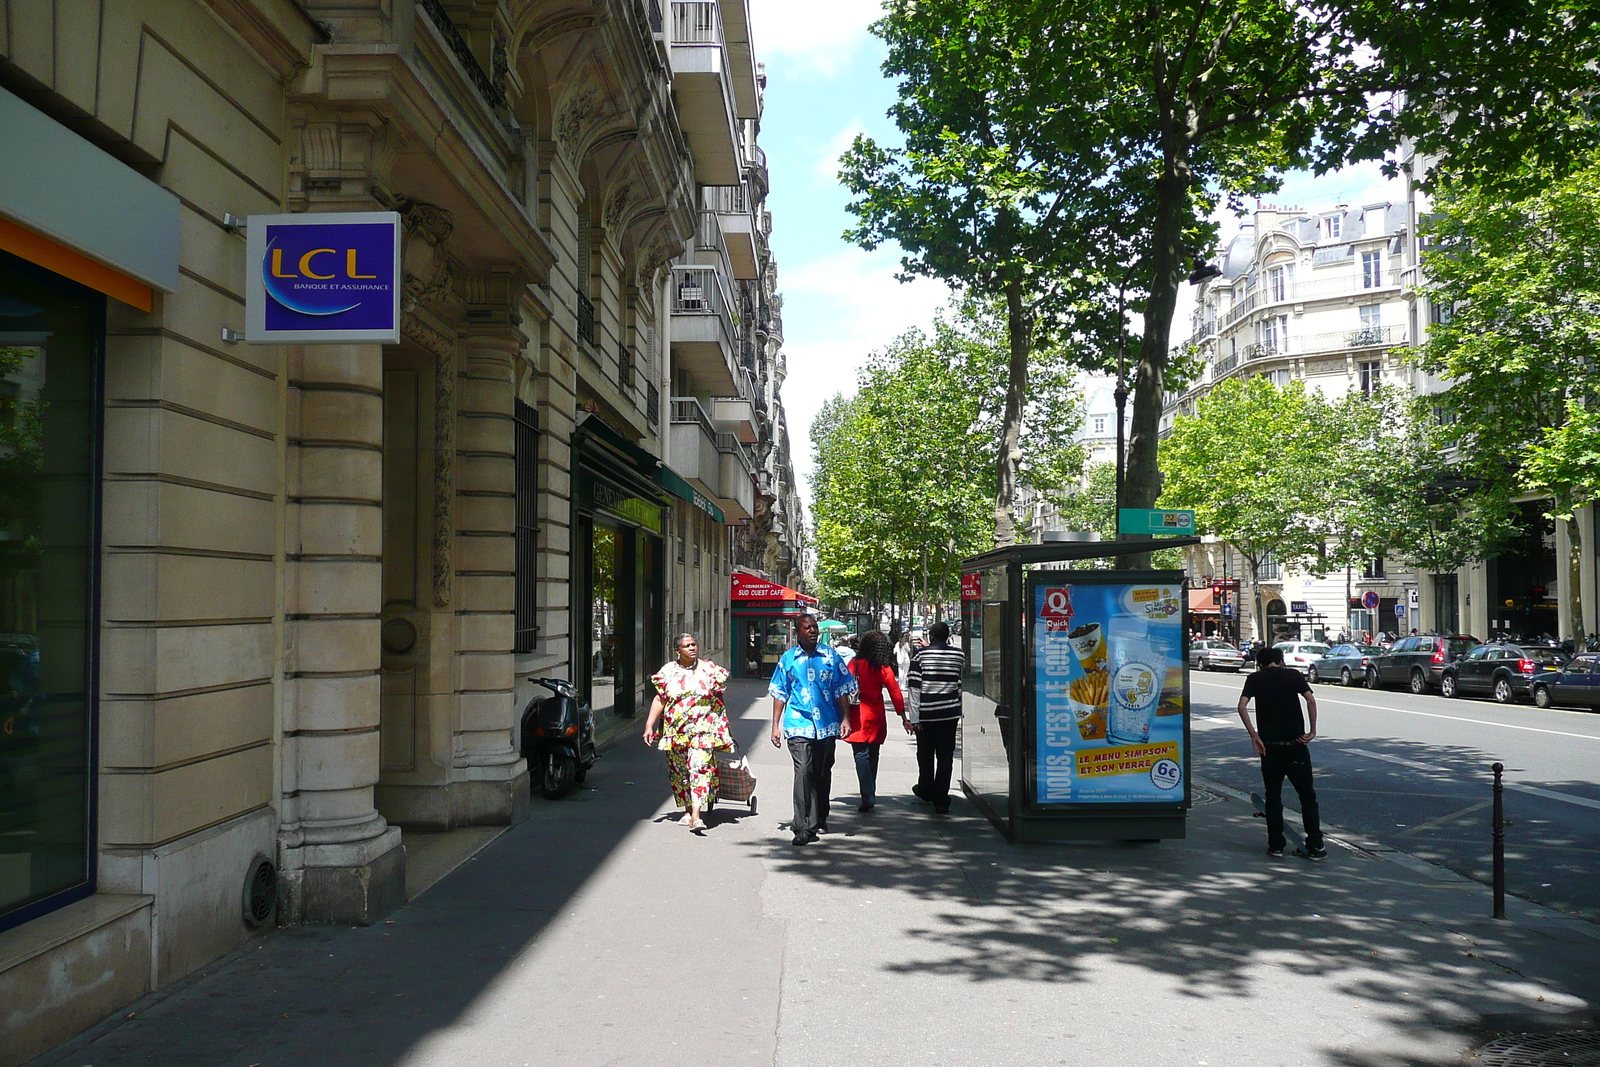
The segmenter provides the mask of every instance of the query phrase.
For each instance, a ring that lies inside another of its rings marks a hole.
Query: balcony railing
[[[452,21],[441,0],[419,0],[422,7],[471,82],[493,108],[500,111],[508,110],[509,105],[504,93],[484,70],[465,39]]]
[[[722,269],[725,277],[733,278],[733,270],[719,216],[717,210],[707,209],[701,211],[697,229],[696,252],[714,255],[717,263]]]
[[[673,24],[673,43],[677,45],[723,45],[725,41],[718,0],[675,0],[672,4]]]
[[[1231,354],[1216,361],[1213,367],[1213,377],[1219,377],[1231,371],[1239,362],[1237,356]]]
[[[595,311],[593,303],[586,295],[579,293],[577,303],[577,330],[579,340],[590,345],[595,343]]]
[[[722,214],[750,214],[747,186],[742,184],[734,186],[706,186],[702,188],[702,200],[704,208]]]
[[[1306,353],[1318,353],[1404,344],[1406,340],[1406,329],[1399,326],[1370,326],[1351,331],[1338,331],[1307,335],[1301,340],[1302,351]]]
[[[1277,342],[1255,342],[1244,347],[1243,354],[1243,360],[1253,360],[1277,357],[1286,353],[1283,347]]]
[[[726,288],[725,275],[711,267],[674,267],[675,283],[672,299],[672,314],[718,314],[731,325],[737,320],[731,310],[732,302]]]
[[[718,435],[714,425],[697,398],[693,397],[674,397],[671,402],[672,406],[671,420],[673,424],[698,424],[708,439],[715,441]]]
[[[716,445],[719,452],[735,455],[739,459],[747,473],[752,474],[755,470],[755,465],[746,447],[740,442],[734,434],[720,432],[715,435]]]
[[[1350,296],[1401,287],[1403,280],[1404,270],[1382,271],[1374,281],[1378,284],[1365,286],[1363,276],[1342,276],[1338,278],[1278,284],[1268,281],[1259,283],[1245,292],[1238,301],[1222,315],[1222,328],[1229,327],[1256,309],[1283,303],[1297,303]]]
[[[618,385],[620,389],[625,391],[632,388],[634,380],[634,361],[632,349],[625,345],[619,345],[617,354],[618,362]]]

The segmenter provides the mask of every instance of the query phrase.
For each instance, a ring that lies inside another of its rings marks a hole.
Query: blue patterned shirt
[[[817,739],[841,736],[841,717],[836,698],[858,691],[858,687],[843,658],[833,649],[819,644],[814,652],[808,653],[799,645],[792,647],[780,658],[769,688],[769,695],[786,703],[780,725],[785,736]]]

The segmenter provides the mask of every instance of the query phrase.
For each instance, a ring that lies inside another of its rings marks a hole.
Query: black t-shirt
[[[1243,689],[1244,698],[1255,698],[1258,734],[1264,742],[1282,742],[1295,740],[1306,732],[1300,695],[1310,691],[1310,685],[1302,673],[1280,666],[1273,666],[1260,669],[1247,677]]]

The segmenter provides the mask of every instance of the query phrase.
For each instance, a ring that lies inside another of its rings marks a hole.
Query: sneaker
[[[1285,853],[1284,847],[1279,847],[1269,847],[1267,853],[1269,857],[1278,858],[1282,858]]]
[[[1307,858],[1311,860],[1323,860],[1327,858],[1328,853],[1325,847],[1320,846],[1318,847],[1308,847],[1306,851]]]

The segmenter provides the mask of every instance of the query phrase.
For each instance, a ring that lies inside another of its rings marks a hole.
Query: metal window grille
[[[577,300],[578,315],[577,320],[578,337],[581,342],[593,345],[595,338],[595,311],[593,303],[586,295],[579,293]]]
[[[658,387],[653,383],[647,383],[647,418],[651,426],[659,424],[660,404],[660,393]]]
[[[649,24],[653,33],[659,34],[663,32],[663,14],[658,0],[649,0],[648,11]]]
[[[617,354],[618,362],[618,380],[619,388],[626,390],[632,388],[634,380],[634,361],[632,351],[627,345],[619,345]]]
[[[532,652],[537,646],[537,462],[538,418],[536,409],[518,399],[514,404],[515,590],[514,627],[514,651],[518,653]]]

